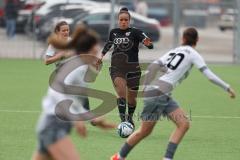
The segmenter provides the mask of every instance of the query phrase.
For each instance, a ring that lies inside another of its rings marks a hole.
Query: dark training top
[[[113,58],[115,56],[118,54],[122,54],[127,56],[128,58],[128,62],[139,62],[138,56],[139,48],[138,50],[139,44],[140,41],[142,43],[145,38],[148,38],[146,34],[142,31],[136,28],[129,28],[125,30],[121,30],[120,28],[115,28],[110,31],[108,42],[105,45],[102,52],[105,55],[114,44],[114,49],[112,55],[112,65],[114,65]],[[151,45],[146,47],[150,48],[148,49],[153,49],[153,45]],[[118,56],[117,60],[119,58]]]

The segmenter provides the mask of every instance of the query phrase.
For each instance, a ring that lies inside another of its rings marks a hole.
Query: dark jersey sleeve
[[[103,51],[102,49],[102,54],[105,55],[111,48],[113,44],[113,35],[112,37],[113,33],[112,31],[114,30],[111,30],[109,34],[109,36],[108,40],[104,46]]]
[[[143,43],[143,42],[145,38],[149,38],[144,32],[138,29],[136,29],[136,32],[139,42]],[[145,46],[148,47],[146,48],[153,49],[153,44],[149,46]]]

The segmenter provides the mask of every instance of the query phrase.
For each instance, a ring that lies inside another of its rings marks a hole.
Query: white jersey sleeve
[[[207,67],[203,67],[203,69],[201,70],[204,75],[213,83],[224,89],[226,91],[229,89],[230,85],[225,82],[216,75]]]
[[[211,82],[226,90],[230,89],[228,88],[231,86],[222,80],[209,69],[208,68],[204,60],[200,54],[193,48],[189,46],[182,46],[174,49],[167,53],[163,56],[157,60],[152,63],[155,63],[161,65],[161,63],[167,67],[168,68],[167,72],[163,75],[159,77],[159,80],[166,82],[170,84],[174,87],[178,84],[188,76],[193,65],[195,65]]]
[[[213,83],[217,85],[227,91],[230,86],[230,85],[225,82],[212,72],[207,66],[204,60],[200,54],[196,52],[193,55],[192,60],[194,64],[203,74],[205,76]]]
[[[204,60],[200,54],[196,51],[194,51],[192,55],[192,61],[195,66],[199,69],[201,69],[201,68],[206,66],[206,64]]]
[[[53,54],[55,54],[57,50],[51,45],[49,45],[45,53],[46,56],[50,56],[51,57],[55,55]]]

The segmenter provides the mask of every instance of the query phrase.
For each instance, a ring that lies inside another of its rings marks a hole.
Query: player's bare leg
[[[111,157],[112,160],[124,160],[132,149],[136,145],[143,139],[149,135],[152,131],[156,123],[156,121],[142,121],[141,124],[140,128],[134,132],[134,133],[129,136],[127,140],[122,147],[119,153],[116,154]]]
[[[139,129],[137,130],[131,135],[130,136],[127,140],[127,143],[132,146],[134,146],[138,143],[143,139],[149,135],[150,135],[150,134],[152,131],[156,123],[156,121],[142,121]]]
[[[58,141],[54,144],[50,145],[48,148],[49,153],[54,160],[80,160],[80,156],[79,155],[70,138],[70,137],[67,136],[62,139]]]
[[[116,77],[114,80],[114,87],[116,91],[118,96],[121,98],[126,98],[127,88],[127,84],[126,80],[121,77]]]
[[[172,134],[170,138],[170,141],[178,144],[181,141],[185,134],[188,130],[190,126],[190,123],[185,112],[180,108],[177,109],[171,113],[169,115],[170,119],[175,123],[176,127],[176,129]]]
[[[127,84],[126,80],[120,77],[116,77],[114,80],[114,86],[118,96],[117,102],[120,118],[122,122],[125,121],[126,121],[126,98],[127,88]]]
[[[169,114],[170,119],[175,123],[176,127],[175,131],[173,131],[170,137],[168,146],[166,150],[165,156],[163,160],[172,160],[178,145],[181,141],[185,134],[188,130],[190,126],[190,123],[187,117],[185,112],[180,108],[177,109]]]

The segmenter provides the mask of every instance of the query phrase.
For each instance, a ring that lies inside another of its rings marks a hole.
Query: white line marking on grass
[[[39,113],[42,111],[38,111],[24,110],[0,110],[0,112],[7,113]]]
[[[240,117],[238,116],[216,116],[202,115],[196,116],[198,115],[194,116],[193,115],[189,116],[192,118],[196,118],[209,119],[240,119]],[[0,112],[5,113],[40,113],[41,111],[25,110],[0,110]],[[119,115],[117,114],[116,114],[117,116]]]
[[[206,116],[192,116],[190,117],[197,118],[210,119],[240,119],[240,117],[236,116],[208,116],[204,115]]]

